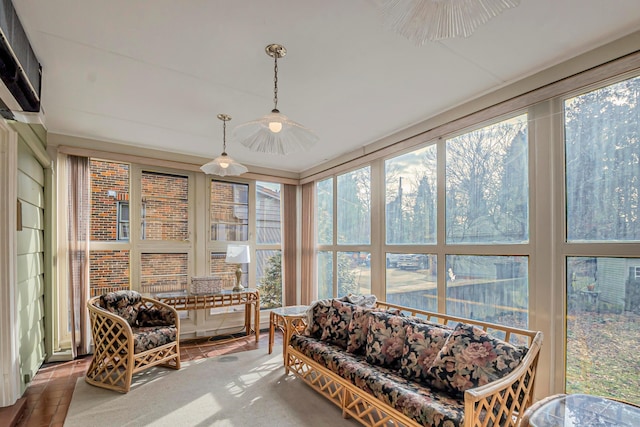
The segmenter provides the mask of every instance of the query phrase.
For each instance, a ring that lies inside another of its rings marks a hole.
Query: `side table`
[[[524,415],[520,427],[628,427],[640,425],[640,408],[623,402],[598,396],[582,394],[558,394],[541,400],[528,408]]]
[[[273,309],[270,313],[269,344],[268,351],[271,355],[273,348],[275,329],[277,328],[281,330],[283,334],[283,359],[286,366],[288,342],[293,333],[301,333],[306,327],[307,322],[306,313],[309,307],[304,305],[298,305],[294,306],[290,306]]]

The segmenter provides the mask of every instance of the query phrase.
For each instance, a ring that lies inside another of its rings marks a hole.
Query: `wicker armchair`
[[[130,390],[133,375],[145,369],[158,365],[176,369],[180,369],[179,332],[179,318],[176,310],[172,307],[155,300],[141,296],[137,291],[117,291],[91,298],[87,303],[90,317],[94,347],[93,357],[84,380],[92,385],[124,393]]]

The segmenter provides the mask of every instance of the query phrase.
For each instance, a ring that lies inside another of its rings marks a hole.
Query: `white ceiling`
[[[215,115],[225,112],[233,117],[227,128],[227,152],[243,164],[300,172],[374,142],[460,104],[640,29],[640,0],[521,0],[521,6],[506,11],[476,30],[472,37],[427,43],[420,48],[385,28],[375,0],[262,0],[248,1],[186,0],[12,0],[43,69],[42,100],[46,128],[51,132],[158,149],[210,159],[222,152],[222,124]],[[230,138],[234,126],[260,117],[273,109],[273,60],[265,54],[264,47],[272,42],[285,45],[288,55],[279,61],[279,110],[294,120],[316,131],[321,141],[308,152],[285,156],[256,154]]]

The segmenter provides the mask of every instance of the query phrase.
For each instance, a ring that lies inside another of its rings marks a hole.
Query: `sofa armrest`
[[[531,405],[533,398],[533,391],[535,383],[536,369],[543,336],[541,332],[537,332],[530,344],[527,353],[516,369],[504,377],[483,386],[466,390],[464,394],[465,412],[465,427],[471,427],[487,425],[509,425],[518,426],[527,407]],[[487,422],[488,416],[494,422]]]

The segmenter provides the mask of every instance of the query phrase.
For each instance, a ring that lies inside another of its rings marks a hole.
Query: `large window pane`
[[[142,253],[140,259],[140,278],[141,292],[146,293],[151,293],[177,291],[188,290],[188,255],[184,253]]]
[[[332,252],[324,251],[319,251],[317,254],[317,288],[318,286],[317,294],[318,292],[317,299],[325,299],[334,297],[333,292],[333,256]]]
[[[333,244],[333,179],[329,178],[318,182],[316,186],[316,212],[317,234],[317,243],[323,245],[328,245]]]
[[[437,312],[437,256],[427,254],[408,254],[386,253],[386,301],[397,304],[424,310]]]
[[[338,176],[337,179],[337,227],[338,231],[337,240],[338,244],[370,244],[370,168],[366,167]]]
[[[109,250],[105,251],[90,251],[90,292],[92,296],[99,295],[118,290],[129,289],[130,285],[130,259],[128,250]]]
[[[385,191],[386,209],[386,240],[388,244],[423,244],[436,242],[436,186],[437,182],[436,173],[436,146],[432,145],[385,161],[385,179],[386,187]]]
[[[91,185],[91,241],[113,241],[118,240],[129,241],[129,164],[90,159]]]
[[[256,253],[256,261],[257,287],[260,292],[260,302],[261,308],[266,309],[274,308],[282,306],[283,291],[282,282],[282,254],[280,250],[258,250]]]
[[[640,76],[565,101],[567,236],[568,241],[640,241],[639,197],[640,186]]]
[[[337,269],[338,277],[337,276],[338,285],[338,293],[337,298],[351,294],[361,295],[371,293],[371,283],[370,254],[367,252],[337,252],[338,271]]]
[[[256,240],[258,244],[274,244],[281,243],[281,184],[262,182],[257,182],[256,185]]]
[[[640,378],[637,374],[640,370],[638,355],[640,348],[640,258],[574,257],[567,257],[567,344],[566,367],[566,392],[593,394],[625,400],[640,405]]]
[[[141,235],[142,239],[149,240],[184,241],[188,240],[188,189],[189,181],[188,177],[154,172],[142,171],[142,226]]]
[[[248,184],[242,184],[211,181],[210,208],[211,216],[210,220],[211,230],[211,240],[216,241],[248,241],[248,216],[249,211],[248,204]]]
[[[529,240],[529,208],[527,115],[517,117],[461,135],[446,142],[446,243],[502,243],[525,242]]]
[[[516,256],[476,256],[446,255],[447,269],[447,291],[446,310],[448,314],[522,328],[528,328],[528,258]]]

